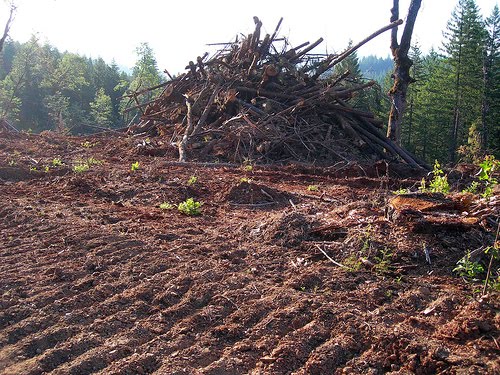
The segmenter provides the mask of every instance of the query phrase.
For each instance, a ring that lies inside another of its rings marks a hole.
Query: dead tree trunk
[[[10,10],[9,17],[6,23],[2,37],[0,39],[0,53],[3,49],[3,46],[7,37],[9,33],[12,22],[14,18],[14,15],[16,8],[13,2],[11,2],[10,5]]]
[[[397,34],[397,28],[392,29],[391,36],[391,50],[395,65],[395,69],[393,75],[394,82],[393,86],[389,92],[391,99],[391,109],[388,124],[387,137],[397,144],[401,144],[401,128],[404,114],[407,104],[407,99],[406,99],[408,87],[414,80],[410,75],[410,68],[413,64],[412,60],[408,57],[414,25],[422,0],[412,0],[410,4],[407,19],[401,39],[399,44]],[[393,7],[391,10],[391,23],[399,18],[399,0],[393,0]]]

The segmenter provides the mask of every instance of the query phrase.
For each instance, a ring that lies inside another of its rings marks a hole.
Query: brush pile
[[[322,38],[311,44],[307,42],[292,49],[286,39],[278,37],[281,19],[272,35],[267,34],[261,39],[262,22],[254,16],[255,28],[253,33],[229,43],[220,43],[220,49],[210,58],[208,53],[188,63],[187,72],[160,85],[127,94],[132,104],[126,111],[139,111],[140,122],[128,128],[129,132],[136,134],[160,135],[177,147],[180,161],[214,159],[239,163],[249,160],[260,162],[278,162],[294,161],[327,164],[343,161],[361,161],[381,159],[400,159],[415,167],[422,166],[412,156],[384,136],[381,131],[383,122],[370,113],[349,106],[349,100],[362,91],[374,85],[374,81],[364,82],[352,80],[349,71],[341,72],[324,80],[325,73],[332,72],[334,67],[365,43],[383,32],[399,25],[402,21],[395,21],[339,55],[320,55],[309,53],[322,42]],[[141,96],[156,93],[154,99],[141,104]]]

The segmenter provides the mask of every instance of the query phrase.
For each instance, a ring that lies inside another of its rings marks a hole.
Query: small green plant
[[[44,169],[44,171],[45,173],[49,173],[50,171],[50,167],[49,166],[45,166]]]
[[[376,256],[375,259],[376,263],[375,264],[374,269],[377,274],[382,275],[388,273],[390,270],[393,254],[391,250],[386,248],[385,248],[381,250],[380,251],[380,255]]]
[[[240,183],[250,183],[251,181],[251,179],[244,177],[243,177],[239,179]]]
[[[89,158],[84,161],[84,162],[90,166],[97,165],[102,165],[103,163],[103,161],[96,159],[92,157]]]
[[[33,166],[31,167],[30,168],[30,172],[37,172],[37,170],[38,172],[37,167]]]
[[[168,210],[174,208],[174,204],[173,206],[172,204],[167,202],[164,202],[159,205],[160,210],[161,209],[164,210]]]
[[[55,167],[62,166],[63,164],[62,160],[59,158],[54,158],[51,163],[53,167]]]
[[[470,186],[466,188],[461,192],[465,193],[478,194],[480,187],[480,183],[477,181],[473,181]]]
[[[138,161],[137,161],[131,164],[131,171],[137,171],[140,167],[140,165]]]
[[[253,166],[249,164],[248,164],[243,167],[244,171],[248,172],[252,172],[253,170]]]
[[[76,173],[82,173],[87,171],[91,168],[90,167],[87,163],[80,163],[73,166],[73,171]]]
[[[188,186],[192,186],[192,185],[196,184],[197,180],[197,177],[193,175],[193,176],[190,177],[187,182]]]
[[[95,145],[93,144],[92,143],[88,141],[85,141],[81,143],[81,146],[85,148],[91,148]]]
[[[429,191],[433,193],[437,193],[448,194],[450,189],[450,187],[447,179],[447,175],[445,175],[438,161],[436,159],[432,173],[433,175],[433,180],[429,184]]]
[[[76,173],[82,173],[87,171],[91,169],[89,168],[94,165],[101,165],[103,162],[100,160],[91,157],[85,160],[80,160],[77,164],[73,166],[73,171]]]
[[[316,185],[309,185],[307,188],[308,191],[315,192],[319,191],[319,187]]]
[[[493,177],[493,172],[500,167],[500,163],[493,155],[489,155],[478,165],[481,169],[479,173],[479,180],[484,183],[485,187],[482,196],[484,198],[489,198],[492,196],[494,187],[498,184],[497,179]]]
[[[358,271],[360,270],[362,266],[362,262],[361,261],[358,257],[354,255],[350,255],[350,256],[344,259],[342,263],[347,267],[348,267],[348,271],[353,272]]]
[[[485,269],[484,269],[483,265],[478,262],[472,260],[470,252],[469,250],[466,255],[457,262],[457,266],[452,270],[460,276],[472,280],[477,280],[480,276],[480,275],[484,273]]]
[[[201,215],[201,209],[202,203],[196,201],[192,198],[188,198],[187,200],[178,204],[178,210],[182,213],[191,216]]]
[[[401,188],[399,189],[391,192],[396,195],[400,195],[409,194],[410,192],[410,190],[406,188]]]

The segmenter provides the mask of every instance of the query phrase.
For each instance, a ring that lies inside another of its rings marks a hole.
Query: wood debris
[[[401,24],[401,20],[391,23],[340,54],[319,55],[310,53],[323,39],[311,43],[307,42],[292,48],[285,38],[277,38],[282,18],[273,32],[261,38],[262,22],[254,16],[255,31],[230,43],[216,43],[222,47],[212,56],[205,54],[189,62],[184,73],[158,86],[127,94],[132,105],[126,111],[140,111],[140,122],[128,128],[129,132],[136,134],[160,135],[178,149],[179,161],[212,159],[240,163],[250,160],[254,162],[280,162],[293,161],[326,164],[342,161],[372,161],[378,159],[401,160],[416,168],[427,168],[428,166],[388,139],[382,132],[382,121],[370,113],[351,107],[348,101],[360,92],[373,86],[375,82],[362,82],[353,79],[349,70],[329,79],[324,79],[326,73],[374,37]],[[161,91],[152,101],[140,105],[139,97],[153,90]]]

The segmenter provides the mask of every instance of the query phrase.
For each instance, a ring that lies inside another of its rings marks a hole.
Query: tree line
[[[0,62],[0,118],[6,119],[19,130],[38,132],[45,130],[56,130],[75,133],[89,133],[94,129],[116,127],[122,126],[129,118],[124,118],[122,112],[128,101],[121,97],[129,90],[135,90],[156,85],[165,79],[159,71],[153,52],[147,43],[143,43],[136,49],[137,61],[131,75],[121,71],[115,62],[108,64],[101,58],[94,59],[68,52],[62,52],[48,43],[43,44],[34,36],[27,42],[23,44],[10,40],[5,43]]]
[[[420,158],[429,161],[453,162],[480,158],[484,153],[500,154],[500,54],[499,50],[500,14],[496,5],[489,17],[483,19],[474,0],[459,0],[449,20],[441,47],[424,54],[416,43],[412,46],[409,54],[413,64],[410,71],[413,81],[407,93],[407,106],[402,125],[402,145]],[[23,44],[8,39],[0,56],[0,118],[5,118],[18,129],[37,132],[50,129],[79,133],[90,132],[94,128],[122,127],[131,122],[136,112],[123,113],[123,109],[132,104],[130,98],[122,99],[125,93],[155,86],[166,79],[158,68],[152,49],[145,42],[137,48],[137,61],[131,74],[123,73],[115,63],[107,64],[102,58],[94,59],[67,52],[59,52],[57,48],[34,38]],[[330,72],[332,78],[350,69],[353,83],[366,79],[361,69],[379,81],[372,90],[360,94],[352,100],[356,107],[373,112],[383,120],[388,118],[391,103],[387,94],[391,85],[390,72],[384,76],[380,72],[387,69],[387,60],[373,57],[360,59],[355,53]],[[147,96],[141,96],[141,102],[149,100]]]
[[[423,54],[417,42],[411,46],[409,56],[413,63],[410,69],[412,80],[407,93],[407,106],[402,124],[401,144],[408,150],[417,156],[432,163],[435,159],[445,163],[460,161],[473,161],[481,158],[486,154],[492,154],[499,158],[500,154],[500,16],[498,6],[495,6],[490,16],[483,20],[475,0],[459,0],[448,22],[441,48]],[[372,111],[385,121],[389,116],[390,100],[386,93],[391,89],[393,68],[382,78],[379,70],[369,78],[376,78],[379,82],[371,92],[361,94],[353,100],[358,108]],[[347,69],[353,73],[354,79],[361,80],[366,79],[361,72],[360,61],[356,55],[352,55],[331,73],[333,78]],[[379,66],[379,62],[372,57],[368,59],[361,59],[364,71],[370,72],[367,62],[373,62],[374,66]]]

